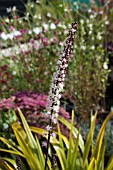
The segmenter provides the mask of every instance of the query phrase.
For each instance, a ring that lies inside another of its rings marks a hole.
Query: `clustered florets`
[[[65,76],[66,74],[66,70],[68,66],[68,61],[71,54],[73,42],[74,42],[75,32],[76,34],[77,23],[75,22],[76,23],[72,23],[72,24],[67,37],[64,45],[63,52],[62,52],[60,57],[58,61],[57,62],[56,72],[53,75],[52,83],[50,89],[47,102],[46,109],[47,113],[46,111],[46,116],[50,118],[51,119],[53,123],[57,123],[58,111],[59,111],[60,103],[61,93],[63,89],[64,85]],[[48,128],[51,129],[51,127]]]

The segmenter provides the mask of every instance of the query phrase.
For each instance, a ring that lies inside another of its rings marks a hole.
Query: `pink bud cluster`
[[[64,82],[66,73],[66,70],[68,66],[68,61],[70,57],[75,36],[77,27],[77,23],[75,22],[73,23],[72,24],[68,34],[64,45],[63,52],[62,52],[60,57],[58,61],[57,62],[56,72],[53,75],[52,84],[51,84],[49,93],[46,107],[46,112],[47,110],[46,115],[47,117],[51,118],[51,119],[53,123],[57,123],[57,119],[60,105],[61,92],[62,92],[64,86]]]

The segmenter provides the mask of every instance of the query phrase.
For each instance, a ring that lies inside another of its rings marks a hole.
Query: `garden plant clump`
[[[83,117],[89,117],[91,109],[96,109],[101,99],[102,106],[104,107],[103,98],[105,97],[105,93],[109,69],[108,67],[109,59],[104,47],[106,43],[106,39],[105,35],[108,34],[109,36],[108,28],[110,24],[111,19],[109,19],[104,7],[97,10],[96,8],[87,9],[87,7],[83,7],[79,8],[80,3],[75,3],[69,7],[67,3],[56,2],[46,5],[42,2],[35,4],[34,2],[26,4],[26,11],[24,17],[19,17],[15,11],[10,11],[11,18],[6,17],[2,19],[2,23],[1,32],[1,43],[2,55],[4,59],[1,58],[1,68],[2,76],[0,79],[1,89],[0,93],[1,97],[8,96],[9,94],[13,94],[19,91],[23,91],[27,90],[34,91],[47,94],[49,90],[49,85],[51,81],[53,72],[55,71],[55,66],[62,47],[64,39],[70,26],[70,22],[76,20],[79,26],[78,29],[76,44],[74,46],[74,51],[71,59],[69,62],[69,69],[66,76],[66,83],[64,95],[64,100],[68,99],[76,106],[82,118]],[[110,8],[109,17],[112,12]],[[6,70],[2,69],[7,66]],[[8,48],[10,50],[3,51]]]
[[[49,121],[45,116],[47,99],[47,95],[34,93],[32,92],[21,92],[11,96],[7,99],[2,99],[0,102],[1,123],[1,135],[6,132],[6,137],[7,135],[7,134],[10,130],[10,126],[9,124],[14,121],[15,121],[15,118],[11,112],[13,110],[17,111],[16,112],[17,118],[18,116],[18,109],[19,107],[22,111],[29,125],[42,128],[43,129],[45,129],[49,122]],[[63,107],[60,107],[59,111],[59,115],[63,117],[68,121],[70,122],[70,116],[68,112],[67,113]],[[68,131],[68,129],[66,132],[65,126],[62,125],[64,124],[60,124],[62,133],[68,136],[69,136]],[[58,126],[54,125],[54,128],[57,129],[57,127]],[[12,116],[12,120],[9,119],[11,119],[10,117]],[[10,135],[9,138],[11,137]]]

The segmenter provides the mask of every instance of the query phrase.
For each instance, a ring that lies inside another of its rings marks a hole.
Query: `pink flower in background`
[[[54,38],[54,43],[57,43],[58,41],[57,37]]]
[[[8,28],[12,31],[14,30],[14,27],[12,25]]]
[[[22,35],[26,32],[25,31],[24,29],[20,29],[19,31]]]
[[[45,37],[43,37],[42,40],[43,43],[47,42],[47,38]]]
[[[46,37],[44,37],[41,39],[45,47],[49,44]]]

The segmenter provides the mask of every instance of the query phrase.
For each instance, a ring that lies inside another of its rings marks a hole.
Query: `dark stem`
[[[48,135],[47,146],[46,155],[45,166],[44,170],[46,170],[47,166],[48,154],[48,153],[50,142],[51,131],[50,129]],[[52,125],[52,121],[50,117],[50,120],[49,125],[51,126]]]

